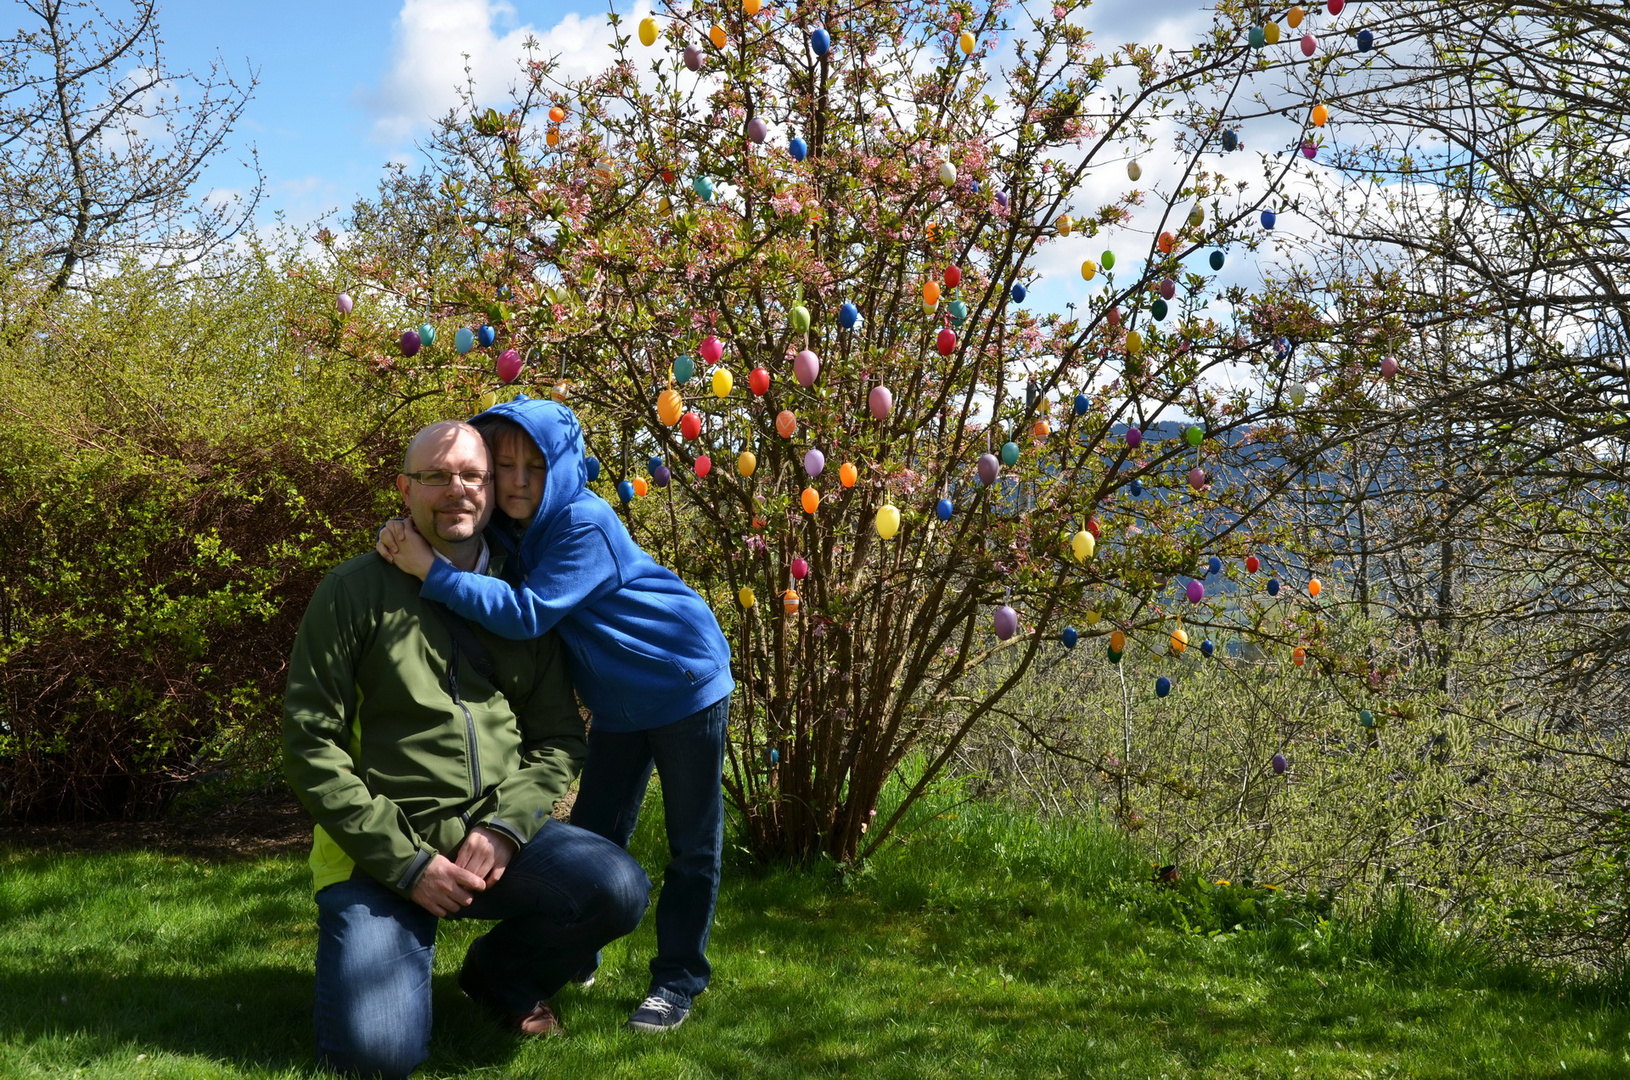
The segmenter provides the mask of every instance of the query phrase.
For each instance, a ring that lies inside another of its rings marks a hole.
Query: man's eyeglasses
[[[493,473],[484,471],[465,471],[456,473],[444,470],[422,470],[403,474],[424,486],[431,487],[440,487],[449,486],[455,476],[459,479],[463,486],[475,488],[484,487],[493,480]]]

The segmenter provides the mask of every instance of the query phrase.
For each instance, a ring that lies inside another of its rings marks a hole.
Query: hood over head
[[[543,496],[531,523],[524,523],[528,534],[546,529],[556,516],[586,491],[587,483],[586,455],[582,428],[574,412],[560,402],[517,395],[514,399],[494,406],[480,415],[504,417],[520,425],[534,441],[541,452],[547,467]]]

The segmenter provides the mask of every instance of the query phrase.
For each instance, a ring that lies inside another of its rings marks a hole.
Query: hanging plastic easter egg
[[[558,130],[551,128],[546,132],[546,144],[550,147],[558,147],[560,140],[560,134]]]
[[[975,36],[972,32],[964,30],[960,35],[959,40],[959,46],[964,55],[970,55],[976,47],[976,40]]]
[[[1267,45],[1275,45],[1281,40],[1281,32],[1277,22],[1270,22],[1263,27],[1265,41]]]
[[[597,480],[601,472],[601,465],[597,457],[590,456],[585,459],[585,465],[588,481],[593,482]]]
[[[1204,438],[1204,433],[1202,428],[1197,425],[1191,425],[1184,431],[1184,438],[1188,445],[1192,447],[1196,447],[1200,446]]]
[[[795,137],[790,140],[789,147],[789,153],[794,160],[799,162],[804,161],[808,153],[807,143],[801,138]]]
[[[782,410],[777,416],[775,423],[777,433],[782,437],[790,439],[796,434],[797,426],[797,417],[791,410]]]
[[[963,324],[967,317],[968,310],[966,305],[961,299],[951,301],[948,305],[948,313],[951,317],[953,326],[959,326]]]
[[[1169,231],[1164,231],[1157,237],[1157,248],[1160,253],[1165,254],[1170,254],[1176,245],[1176,238],[1174,234]]]
[[[854,463],[846,462],[840,466],[839,477],[841,485],[845,488],[853,488],[858,480],[858,471]]]
[[[1397,372],[1399,365],[1395,358],[1388,356],[1383,359],[1381,363],[1380,368],[1382,378],[1390,380]]]
[[[1267,591],[1270,596],[1276,597],[1279,593],[1281,589],[1281,585],[1277,578],[1270,578],[1267,584]]]
[[[722,26],[715,24],[710,28],[709,35],[709,40],[715,48],[721,50],[725,48],[727,43],[727,36],[725,31]]]
[[[943,276],[945,287],[949,289],[958,287],[962,279],[962,273],[959,266],[953,264],[946,267]]]
[[[1101,613],[1096,610],[1089,609],[1085,614],[1086,623],[1090,627],[1095,626],[1101,619]]]
[[[679,422],[684,412],[683,401],[679,392],[670,388],[663,391],[658,396],[657,405],[658,419],[665,426],[671,427]]]
[[[1298,382],[1290,384],[1287,388],[1287,393],[1293,405],[1299,407],[1305,403],[1307,392],[1307,386],[1303,383]]]
[[[566,111],[561,106],[557,105],[550,108],[548,114],[550,121],[557,124],[563,121],[566,117]]]
[[[938,281],[930,280],[924,283],[922,289],[923,300],[925,307],[931,308],[939,302],[941,291]]]
[[[1260,220],[1262,228],[1266,230],[1271,230],[1275,227],[1276,221],[1276,215],[1274,211],[1270,210],[1262,210]]]
[[[711,458],[706,455],[701,455],[696,458],[693,468],[696,476],[700,478],[704,478],[708,476],[711,470],[712,466]]]
[[[816,55],[824,57],[831,48],[831,40],[829,32],[824,28],[816,28],[810,35],[809,39],[811,48]]]
[[[1167,317],[1169,310],[1167,303],[1164,299],[1156,298],[1151,304],[1150,311],[1152,317],[1155,321],[1163,320]]]
[[[671,471],[666,465],[662,465],[653,471],[652,478],[656,485],[660,487],[666,488],[669,484],[671,480]]]
[[[655,475],[658,469],[662,468],[664,463],[662,457],[657,455],[652,455],[647,461],[648,473]]]
[[[715,189],[711,179],[704,176],[698,176],[693,181],[692,186],[694,191],[703,202],[708,202],[712,200]]]
[[[1317,153],[1317,144],[1311,140],[1304,140],[1301,144],[1300,148],[1304,158],[1311,160],[1315,158]]]
[[[421,343],[419,334],[414,329],[402,332],[399,342],[400,350],[404,357],[413,357],[420,349]]]
[[[1024,285],[1015,282],[1010,289],[1010,294],[1014,302],[1021,303],[1024,301],[1027,294]]]
[[[802,580],[807,576],[809,569],[807,561],[802,557],[795,557],[790,564],[789,568],[792,576],[798,580]]]
[[[1096,543],[1091,533],[1083,529],[1075,533],[1071,540],[1071,551],[1077,562],[1085,562],[1093,557],[1095,551]]]
[[[1109,271],[1113,269],[1116,263],[1116,258],[1113,252],[1107,250],[1101,253],[1100,260],[1102,267],[1105,271]]]
[[[647,47],[653,46],[658,38],[659,28],[655,18],[648,16],[640,20],[638,27],[638,34],[641,44]]]
[[[340,292],[336,299],[336,306],[338,310],[342,315],[349,315],[353,309],[354,304],[350,295],[345,292]]]
[[[513,383],[520,374],[523,366],[520,354],[515,349],[509,349],[501,353],[496,362],[496,373],[501,382],[505,384]]]
[[[819,476],[824,469],[826,462],[823,451],[812,447],[804,456],[803,463],[806,473],[813,478]]]
[[[1156,679],[1155,688],[1157,697],[1163,698],[1169,695],[1172,685],[1170,679],[1165,676],[1161,676]]]
[[[1072,404],[1072,411],[1077,416],[1085,415],[1090,410],[1090,399],[1084,394],[1077,393],[1074,398]]]
[[[1004,211],[1008,209],[1010,202],[1008,194],[1004,191],[998,191],[994,197],[994,201],[998,208]]]
[[[1018,614],[1011,606],[1004,604],[996,610],[993,616],[993,628],[998,638],[1005,641],[1011,639],[1018,629]]]
[[[937,501],[935,509],[936,515],[941,521],[949,521],[953,515],[954,511],[954,506],[951,500],[947,498],[942,498]]]
[[[709,364],[716,364],[722,359],[723,351],[722,343],[712,334],[704,338],[699,347],[699,353],[704,361]]]
[[[883,539],[890,539],[896,535],[900,525],[900,513],[897,507],[887,504],[878,509],[874,519],[874,526],[878,535]]]
[[[805,387],[811,387],[818,378],[820,370],[820,362],[816,353],[808,349],[798,351],[794,359],[794,371],[795,377],[799,384]]]
[[[715,370],[711,380],[711,388],[714,395],[720,399],[728,398],[733,388],[733,374],[726,368],[720,367]]]
[[[1359,723],[1366,728],[1373,728],[1375,725],[1375,719],[1373,713],[1367,709],[1361,709],[1358,715]]]
[[[1260,561],[1257,556],[1252,555],[1247,557],[1245,561],[1245,568],[1247,572],[1253,574],[1257,573],[1260,568]]]
[[[1300,43],[1301,53],[1306,57],[1311,58],[1315,53],[1317,49],[1317,41],[1315,35],[1310,32],[1304,34],[1301,38]]]
[[[1207,576],[1217,575],[1221,573],[1223,569],[1223,562],[1220,557],[1214,555],[1209,558],[1207,572]]]
[[[1111,634],[1109,644],[1110,648],[1119,653],[1124,653],[1127,639],[1123,631],[1117,629]]]
[[[1316,578],[1309,580],[1308,587],[1308,592],[1310,597],[1317,598],[1322,591],[1322,583]]]
[[[693,377],[695,370],[694,361],[687,355],[682,355],[674,359],[671,368],[675,381],[681,384],[685,384]]]
[[[868,406],[875,419],[882,420],[887,418],[892,410],[893,402],[892,392],[886,387],[880,385],[872,389],[868,396]]]
[[[687,45],[683,52],[683,61],[687,69],[693,72],[700,70],[704,62],[702,51],[694,45]]]
[[[1288,768],[1288,762],[1282,753],[1276,753],[1271,760],[1271,766],[1275,775],[1283,775]]]
[[[488,391],[479,398],[479,406],[482,411],[492,408],[498,403],[498,398],[496,393],[492,391]]]
[[[807,332],[811,324],[811,318],[808,309],[801,305],[795,305],[789,311],[789,320],[792,330],[797,333]]]
[[[750,451],[742,451],[738,457],[737,463],[738,473],[744,477],[751,477],[756,470],[757,464],[756,456]]]
[[[489,347],[494,344],[496,337],[496,330],[490,325],[482,325],[477,332],[477,339],[480,346],[484,348]]]
[[[1075,648],[1079,639],[1079,632],[1073,627],[1065,627],[1060,634],[1060,639],[1062,643],[1066,648],[1071,649]]]
[[[844,329],[851,329],[859,322],[860,314],[858,307],[851,302],[845,302],[839,307],[837,319],[840,327]]]
[[[944,161],[939,165],[938,174],[940,183],[944,186],[949,187],[955,184],[957,177],[957,171],[954,165],[948,161]]]
[[[1174,299],[1177,283],[1173,278],[1167,277],[1162,280],[1159,286],[1159,293],[1162,298],[1169,301]]]
[[[1069,237],[1073,229],[1073,220],[1067,215],[1062,215],[1057,219],[1056,228],[1059,236]]]
[[[1311,121],[1315,127],[1323,127],[1328,122],[1329,114],[1329,110],[1323,103],[1314,107],[1311,112]]]
[[[1009,467],[1016,465],[1020,454],[1020,450],[1017,443],[1010,441],[1003,444],[1000,453],[1002,463]]]
[[[1209,264],[1214,271],[1220,271],[1223,267],[1225,263],[1225,255],[1221,249],[1212,251],[1209,257]]]
[[[1374,33],[1367,29],[1359,32],[1357,36],[1357,47],[1359,52],[1365,52],[1369,51],[1373,48],[1374,40]]]
[[[635,497],[635,489],[633,483],[625,479],[619,482],[616,489],[621,502],[628,503]]]
[[[754,592],[750,587],[744,586],[738,590],[738,601],[743,608],[752,608],[756,603],[756,597]]]
[[[756,116],[747,121],[745,132],[748,139],[755,144],[763,144],[768,133],[768,124],[761,118]]]
[[[1091,259],[1083,261],[1081,265],[1081,275],[1084,281],[1091,281],[1096,276],[1097,270],[1097,266]]]
[[[936,348],[940,355],[947,356],[951,355],[955,350],[957,342],[956,334],[949,327],[942,327],[936,336]]]
[[[1142,433],[1138,428],[1129,426],[1125,435],[1126,442],[1128,447],[1135,449],[1141,444],[1142,438]]]
[[[430,347],[434,342],[436,335],[436,329],[432,324],[424,323],[419,328],[419,333],[422,347]]]
[[[1239,144],[1237,132],[1232,129],[1225,129],[1221,135],[1221,141],[1224,151],[1232,152],[1237,148]]]
[[[700,435],[701,423],[699,416],[693,412],[686,412],[681,419],[680,428],[682,437],[687,441],[696,439]]]
[[[1205,471],[1197,465],[1189,471],[1188,480],[1192,488],[1197,491],[1203,490],[1207,483],[1207,477]]]
[[[1287,14],[1287,22],[1292,29],[1299,27],[1305,16],[1306,12],[1302,6],[1296,5],[1291,8]]]
[[[1204,586],[1197,580],[1191,580],[1186,587],[1186,593],[1188,600],[1192,603],[1198,604],[1204,599],[1205,593]]]
[[[1186,223],[1189,228],[1198,228],[1204,223],[1205,213],[1203,207],[1196,205],[1191,210],[1186,219]]]
[[[1131,495],[1135,498],[1141,496],[1143,492],[1143,486],[1139,477],[1132,477],[1128,488]]]
[[[1127,332],[1125,344],[1127,353],[1131,356],[1138,356],[1143,350],[1143,342],[1142,335],[1137,331],[1133,330]]]
[[[1118,665],[1122,659],[1123,653],[1112,648],[1107,649],[1107,658],[1111,664]]]
[[[474,346],[475,339],[472,331],[467,327],[461,327],[456,330],[454,340],[455,350],[459,355],[467,354]]]
[[[1252,26],[1248,32],[1248,42],[1251,48],[1261,50],[1267,43],[1266,35],[1264,28],[1259,26]]]
[[[1215,644],[1208,638],[1201,641],[1200,649],[1203,657],[1207,658],[1211,658],[1215,651]]]
[[[1339,15],[1344,8],[1345,4],[1345,0],[1328,0],[1327,6],[1327,11],[1331,16]]]
[[[1295,666],[1300,667],[1304,666],[1306,661],[1306,650],[1302,647],[1296,647],[1293,651],[1292,659]]]
[[[801,506],[807,514],[814,514],[818,510],[820,502],[820,496],[818,491],[812,487],[803,489],[800,499]]]
[[[1032,438],[1037,444],[1045,442],[1051,433],[1050,423],[1045,419],[1039,419],[1032,425]]]
[[[749,387],[752,394],[761,397],[768,393],[771,385],[771,374],[765,369],[759,366],[751,372],[749,378]]]
[[[789,616],[797,614],[801,606],[799,597],[795,590],[789,588],[782,593],[782,603],[783,611]]]
[[[993,485],[998,477],[1000,465],[997,458],[988,452],[978,458],[976,470],[980,482],[986,486]]]

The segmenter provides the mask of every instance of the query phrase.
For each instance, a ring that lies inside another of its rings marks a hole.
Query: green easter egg
[[[1187,443],[1191,446],[1198,447],[1203,440],[1204,436],[1203,430],[1197,425],[1191,425],[1185,431],[1184,436]]]
[[[811,324],[811,317],[809,311],[803,305],[797,305],[790,310],[790,320],[793,331],[801,333],[807,331]]]
[[[1116,260],[1114,253],[1106,250],[1102,254],[1100,260],[1100,265],[1106,270],[1112,270],[1115,264]]]

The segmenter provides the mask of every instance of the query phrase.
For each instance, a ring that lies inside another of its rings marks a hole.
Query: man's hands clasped
[[[413,901],[438,917],[445,918],[473,902],[475,895],[497,883],[517,849],[509,837],[479,825],[467,834],[453,861],[438,853],[422,873],[410,896]]]

